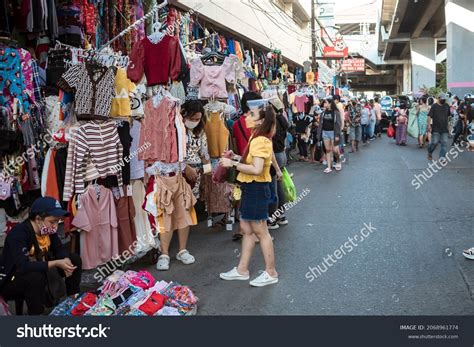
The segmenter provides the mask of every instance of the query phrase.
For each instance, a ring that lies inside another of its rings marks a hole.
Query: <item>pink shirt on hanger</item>
[[[309,99],[306,95],[302,95],[300,96],[296,95],[295,100],[295,104],[298,112],[305,112],[305,102],[306,104],[309,100]]]
[[[100,185],[100,196],[98,200],[95,186],[90,184],[85,193],[80,196],[80,206],[72,223],[76,227],[82,230],[80,234],[82,267],[87,270],[93,269],[107,262],[119,254],[118,239],[118,225],[116,209],[112,191]]]

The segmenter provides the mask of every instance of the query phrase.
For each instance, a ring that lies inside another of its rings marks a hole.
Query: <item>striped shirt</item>
[[[93,180],[98,176],[102,178],[109,176],[117,176],[119,187],[123,186],[122,171],[113,169],[114,167],[123,166],[123,148],[120,140],[115,122],[111,121],[101,123],[99,122],[90,122],[84,123],[70,132],[71,137],[69,144],[66,169],[65,184],[63,198],[64,201],[69,201],[74,193],[81,194],[85,192],[85,182]],[[92,162],[93,168],[90,165]]]

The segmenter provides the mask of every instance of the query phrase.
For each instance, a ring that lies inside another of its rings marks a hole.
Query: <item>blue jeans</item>
[[[446,133],[432,132],[431,142],[428,148],[428,152],[431,156],[435,150],[439,142],[441,145],[440,154],[440,158],[445,156],[447,151],[448,139],[448,135],[447,131]]]
[[[361,125],[362,129],[362,142],[365,143],[366,143],[369,138],[369,129],[370,125],[368,124],[363,124]]]
[[[373,138],[375,134],[376,120],[374,119],[372,120],[371,118],[369,125],[369,138]]]

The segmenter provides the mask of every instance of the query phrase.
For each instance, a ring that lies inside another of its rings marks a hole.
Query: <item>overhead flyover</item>
[[[447,71],[448,89],[459,95],[469,92],[470,88],[474,90],[474,71],[472,57],[474,49],[474,0],[383,0],[380,18],[379,29],[378,52],[384,61],[410,61],[403,64],[403,90],[416,92],[424,87],[432,87],[436,85],[436,65],[447,58]]]

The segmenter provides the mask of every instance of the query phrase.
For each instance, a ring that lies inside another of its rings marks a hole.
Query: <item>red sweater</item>
[[[160,42],[154,44],[146,37],[134,45],[130,57],[130,64],[127,71],[128,79],[136,83],[142,79],[144,72],[146,77],[148,86],[167,84],[170,78],[173,80],[177,80],[180,74],[181,68],[181,58],[179,42],[177,38],[173,36],[165,35]]]

